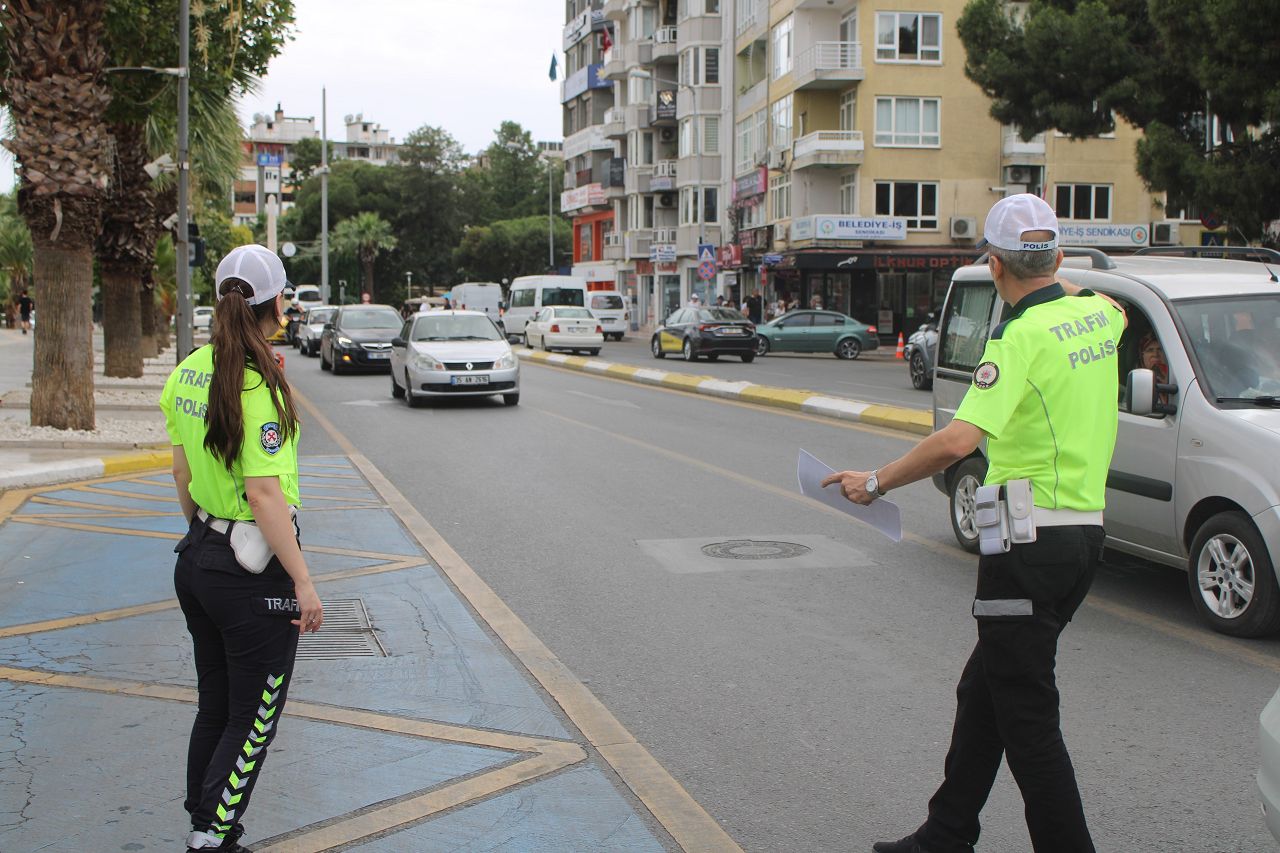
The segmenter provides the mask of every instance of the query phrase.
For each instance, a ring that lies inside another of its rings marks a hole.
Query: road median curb
[[[934,429],[930,412],[830,396],[811,391],[776,387],[741,381],[729,381],[710,376],[680,373],[654,368],[643,368],[584,357],[516,349],[517,354],[522,360],[623,379],[639,383],[746,402],[819,416],[883,427],[918,435],[927,435]]]
[[[173,452],[167,450],[151,450],[16,464],[0,475],[0,491],[41,486],[47,486],[170,467]]]

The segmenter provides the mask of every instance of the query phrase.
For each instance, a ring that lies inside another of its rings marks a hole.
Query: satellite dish
[[[285,242],[281,247],[281,254],[288,258],[295,256],[297,249],[296,245],[291,242]]]

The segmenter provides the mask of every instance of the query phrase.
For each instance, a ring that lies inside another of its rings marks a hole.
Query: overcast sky
[[[256,112],[273,112],[278,102],[288,116],[314,116],[320,125],[322,87],[327,88],[329,138],[344,139],[344,115],[362,113],[365,120],[379,123],[400,143],[411,130],[427,124],[446,128],[470,154],[485,148],[502,120],[516,120],[532,133],[535,141],[562,139],[559,85],[547,78],[552,55],[560,50],[565,3],[559,0],[296,0],[296,36],[273,61],[257,92],[241,100],[240,114],[247,127]],[[13,184],[12,161],[5,151],[0,171],[0,190],[8,191]]]

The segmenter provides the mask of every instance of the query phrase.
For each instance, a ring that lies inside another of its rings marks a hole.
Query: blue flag
[[[558,56],[553,53],[550,67],[549,76],[551,81],[555,81],[557,79],[558,61]]]

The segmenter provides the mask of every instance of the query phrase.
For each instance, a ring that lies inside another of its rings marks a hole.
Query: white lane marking
[[[636,404],[629,401],[613,399],[575,390],[567,390],[566,393],[600,402],[609,405],[626,408],[635,409],[642,408]]]
[[[364,400],[343,401],[343,405],[362,407],[375,407],[397,405],[395,401],[389,400],[378,400],[366,399]]]

